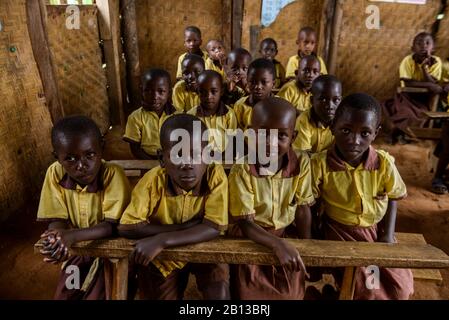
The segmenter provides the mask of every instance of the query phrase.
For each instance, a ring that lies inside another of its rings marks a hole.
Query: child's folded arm
[[[378,223],[377,240],[379,242],[394,243],[394,235],[396,218],[397,210],[397,201],[389,198],[387,210],[382,220]]]
[[[190,228],[200,223],[202,219],[193,219],[181,224],[168,224],[164,225],[156,224],[152,224],[145,222],[134,224],[122,224],[118,226],[118,232],[120,236],[132,239],[140,239],[159,234],[166,233],[183,230],[187,228]]]
[[[311,210],[309,206],[307,205],[299,205],[296,210],[295,218],[295,222],[298,235],[299,239],[311,239],[312,237],[311,231],[312,229],[312,221]]]

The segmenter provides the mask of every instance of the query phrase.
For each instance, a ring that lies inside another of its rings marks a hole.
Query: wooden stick
[[[353,300],[354,293],[355,287],[355,283],[354,279],[355,273],[355,267],[346,267],[344,273],[341,290],[340,291],[339,300]]]

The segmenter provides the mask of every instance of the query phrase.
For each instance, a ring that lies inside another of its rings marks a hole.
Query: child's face
[[[221,61],[225,58],[226,54],[225,50],[221,42],[217,41],[210,41],[207,46],[207,49],[209,57],[213,60],[217,61]]]
[[[264,99],[270,96],[274,85],[274,81],[272,73],[265,69],[257,69],[251,68],[248,73],[248,83],[249,89],[254,101],[259,101]]]
[[[200,51],[200,47],[202,43],[202,40],[197,33],[190,31],[185,31],[184,45],[187,50],[187,52],[191,53],[195,53]]]
[[[83,134],[73,137],[68,137],[61,133],[60,132],[57,150],[54,151],[58,161],[63,167],[67,174],[79,184],[83,186],[87,185],[93,182],[98,174],[101,166],[102,152],[102,143],[92,136],[94,134]]]
[[[298,36],[296,43],[298,46],[298,51],[306,55],[311,55],[313,52],[315,48],[316,42],[316,35],[314,32],[310,32],[306,33],[307,32],[301,32]]]
[[[434,48],[434,42],[432,38],[433,37],[426,35],[428,36],[422,36],[417,38],[414,43],[412,49],[415,54],[418,55],[419,58],[423,59],[430,56]]]
[[[341,101],[342,97],[342,89],[339,83],[332,82],[328,83],[322,85],[322,90],[313,94],[312,99],[312,104],[315,112],[321,121],[328,125],[332,123],[338,106]]]
[[[232,73],[232,76],[236,77],[235,78],[236,82],[239,82],[243,80],[246,80],[247,77],[248,67],[250,63],[250,57],[246,55],[237,55],[228,59],[228,66]]]
[[[267,59],[272,60],[274,59],[278,52],[278,51],[275,44],[272,42],[263,42],[259,51],[263,58]]]
[[[299,65],[299,67],[297,71],[297,80],[302,83],[307,90],[310,90],[311,87],[313,82],[320,74],[320,65],[319,61],[315,60],[306,60],[302,59]]]
[[[182,66],[182,77],[186,84],[188,91],[193,91],[197,92],[198,86],[197,80],[200,73],[201,74],[204,70],[204,66],[199,62],[194,61],[187,59],[189,60],[184,60]]]
[[[352,164],[359,164],[363,159],[364,154],[376,137],[379,129],[377,115],[371,111],[358,110],[351,108],[347,108],[348,112],[345,112],[339,116],[333,124],[331,129],[335,139],[335,143],[338,150],[345,161]]]
[[[143,94],[143,106],[145,110],[154,111],[159,111],[163,109],[167,102],[169,97],[170,89],[168,80],[164,77],[155,77],[157,78],[150,79],[144,84],[143,91],[142,96]]]
[[[214,111],[218,108],[222,94],[223,90],[221,81],[215,77],[211,78],[205,78],[200,77],[199,86],[199,96],[202,108],[209,111]]]
[[[193,164],[191,160],[202,156],[201,153],[207,143],[201,143],[201,150],[194,150],[192,140],[190,140],[190,153],[188,157],[185,157],[186,161],[179,164],[174,163],[176,159],[171,159],[172,148],[170,147],[162,151],[162,165],[166,170],[167,173],[176,187],[185,191],[189,191],[195,188],[201,182],[207,168],[207,165],[201,161],[201,164]],[[185,158],[181,149],[175,157],[181,158]],[[172,144],[173,147],[176,144]],[[198,152],[195,155],[194,152]]]

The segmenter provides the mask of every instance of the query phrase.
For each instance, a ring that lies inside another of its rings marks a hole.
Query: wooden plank
[[[320,34],[319,39],[319,47],[318,51],[320,55],[324,60],[327,66],[328,64],[329,53],[330,45],[330,39],[332,31],[332,21],[334,13],[336,0],[324,0],[320,22],[320,26],[319,30]]]
[[[414,127],[410,127],[410,129],[417,138],[421,139],[438,140],[441,138],[441,134],[442,130],[438,128],[426,128]]]
[[[427,93],[431,92],[426,88],[412,87],[398,87],[397,90],[398,93],[404,92],[409,93]]]
[[[242,30],[243,14],[243,7],[244,1],[242,0],[233,0],[232,3],[232,49],[236,48],[241,47]]]
[[[112,160],[108,162],[111,163],[121,166],[123,169],[128,170],[149,170],[155,167],[160,165],[160,162],[157,160]]]
[[[233,31],[232,26],[233,28],[232,21],[232,0],[221,0],[222,4],[222,24],[221,39],[227,51],[227,52],[231,51],[230,49],[232,45],[232,37]]]
[[[304,262],[307,266],[336,267],[342,267],[376,265],[380,267],[409,268],[449,268],[449,257],[443,251],[428,244],[390,244],[384,243],[350,242],[319,240],[307,240],[285,239],[298,249]],[[163,260],[187,261],[197,263],[218,263],[241,264],[278,265],[278,260],[271,250],[250,240],[240,239],[219,238],[211,241],[197,244],[164,249],[156,259]],[[125,258],[134,250],[134,240],[119,238],[108,240],[85,241],[72,245],[71,254],[113,258]],[[42,245],[40,241],[35,245],[36,250],[40,249]]]
[[[433,119],[448,119],[449,117],[449,112],[441,112],[431,111],[427,111],[425,112],[424,112],[427,117]]]
[[[355,280],[354,282],[355,267],[346,267],[344,272],[341,289],[340,291],[339,300],[353,300],[354,293],[355,289]]]
[[[128,278],[128,259],[126,256],[125,258],[115,259],[110,259],[112,266],[112,278],[113,276],[112,285],[112,292],[111,296],[113,300],[127,300]]]
[[[64,113],[58,89],[56,75],[48,41],[46,25],[46,15],[45,2],[42,0],[36,1],[26,1],[27,24],[34,58],[36,62],[42,82],[44,92],[47,106],[49,110],[51,118],[54,123],[63,117]]]
[[[336,74],[337,65],[338,49],[340,34],[343,15],[343,0],[336,0],[335,7],[332,24],[332,31],[330,37],[329,51],[328,64],[328,68],[329,74]]]

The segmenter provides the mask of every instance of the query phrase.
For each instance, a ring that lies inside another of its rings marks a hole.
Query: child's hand
[[[182,224],[182,229],[187,229],[197,225],[201,223],[202,223],[203,219],[201,218],[195,218],[193,219],[188,221]]]
[[[291,271],[297,271],[297,272],[302,270],[307,274],[306,268],[303,262],[297,249],[289,243],[280,238],[277,243],[274,247],[273,250],[275,254],[279,260],[281,265]]]
[[[44,248],[40,251],[45,257],[42,261],[47,262],[54,264],[61,262],[66,260],[69,256],[68,248],[62,245],[60,239],[57,239],[56,235],[50,232],[47,237],[43,240]]]
[[[144,266],[148,266],[153,259],[164,249],[164,245],[161,237],[157,235],[151,237],[140,240],[135,244],[135,248],[131,255],[131,260],[135,261],[135,263],[140,264]]]
[[[443,88],[438,84],[434,83],[432,85],[431,83],[429,87],[428,87],[431,92],[435,94],[441,94],[443,92]]]
[[[449,84],[447,84],[443,86],[443,90],[445,93],[449,93]]]

